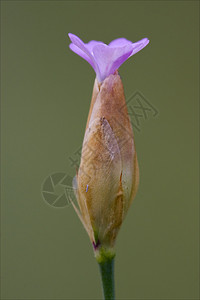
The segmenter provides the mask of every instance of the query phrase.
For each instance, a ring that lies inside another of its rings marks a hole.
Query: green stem
[[[100,271],[101,275],[103,289],[104,297],[105,300],[114,300],[115,298],[114,279],[114,257],[110,257],[112,258],[108,258],[103,261],[99,262]]]

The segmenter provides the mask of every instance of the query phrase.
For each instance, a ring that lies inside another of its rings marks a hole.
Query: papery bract
[[[94,246],[95,251],[102,247],[105,249],[113,249],[117,234],[126,215],[132,201],[136,193],[139,180],[139,173],[132,129],[125,101],[123,86],[119,74],[110,75],[100,84],[95,80],[91,105],[83,143],[80,167],[77,173],[74,185],[80,211],[76,209]]]

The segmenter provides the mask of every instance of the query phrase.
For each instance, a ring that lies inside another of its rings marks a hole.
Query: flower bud
[[[74,184],[79,210],[74,206],[84,226],[87,231],[94,248],[97,252],[102,246],[102,249],[113,249],[115,243],[116,237],[137,190],[139,179],[139,174],[137,158],[134,142],[134,138],[125,100],[123,85],[117,70],[115,73],[108,76],[100,84],[96,78],[94,85],[92,98],[83,144],[80,166],[75,179]]]
[[[134,43],[124,38],[119,38],[112,41],[107,45],[99,41],[92,40],[88,43],[84,43],[80,38],[70,32],[69,37],[71,41],[70,49],[89,63],[96,73],[96,79],[94,85],[92,99],[83,143],[80,167],[74,180],[75,193],[78,201],[79,209],[72,203],[84,226],[93,244],[96,256],[99,261],[113,257],[113,249],[118,232],[125,217],[137,190],[139,179],[139,173],[132,129],[125,101],[123,86],[117,70],[126,60],[147,46],[150,41],[146,38]]]

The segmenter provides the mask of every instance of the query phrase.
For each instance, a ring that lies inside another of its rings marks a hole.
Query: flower
[[[119,38],[111,42],[107,45],[99,41],[95,41],[93,40],[88,43],[85,43],[79,38],[76,35],[69,33],[69,37],[72,43],[69,46],[71,50],[80,56],[88,62],[93,68],[96,73],[97,79],[100,83],[107,77],[115,72],[127,59],[141,50],[149,43],[149,40],[146,38],[134,43],[124,38]]]
[[[128,58],[140,50],[148,44],[148,39],[144,39],[136,43],[133,43],[123,38],[112,41],[108,46],[100,42],[92,41],[85,45],[76,35],[68,34],[71,40],[70,49],[82,57],[90,63],[97,74],[94,84],[92,98],[83,143],[80,166],[74,179],[73,183],[74,189],[78,204],[78,209],[72,201],[72,203],[88,234],[93,246],[96,258],[100,262],[105,259],[111,259],[114,255],[114,247],[117,235],[130,206],[136,194],[139,182],[139,171],[134,139],[132,128],[125,100],[123,85],[117,69]]]

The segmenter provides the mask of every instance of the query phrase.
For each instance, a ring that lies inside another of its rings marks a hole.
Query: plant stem
[[[114,300],[115,298],[114,279],[114,257],[110,257],[100,262],[99,263],[100,270],[102,283],[103,288],[104,298],[106,300]]]

